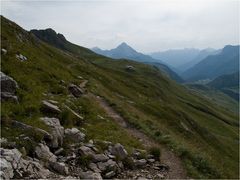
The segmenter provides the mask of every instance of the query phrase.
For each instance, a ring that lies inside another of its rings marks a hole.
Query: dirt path
[[[168,149],[162,145],[156,142],[147,136],[142,132],[136,129],[129,127],[124,119],[102,98],[93,94],[88,94],[93,98],[94,98],[105,111],[108,115],[110,117],[114,119],[118,124],[126,129],[128,133],[135,137],[135,138],[139,139],[146,148],[149,147],[155,146],[160,148],[161,150],[161,162],[169,166],[170,170],[168,174],[168,178],[171,179],[185,179],[187,178],[185,169],[184,169],[180,159],[172,152]]]

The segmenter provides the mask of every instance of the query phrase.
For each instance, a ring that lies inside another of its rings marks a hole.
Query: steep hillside
[[[19,103],[8,102],[2,102],[1,109],[1,134],[11,142],[16,142],[16,147],[21,150],[25,147],[24,153],[34,158],[33,147],[43,139],[37,132],[37,129],[30,131],[15,127],[13,122],[20,122],[49,131],[40,118],[50,115],[42,110],[42,100],[47,100],[57,104],[61,111],[54,109],[59,113],[57,117],[64,128],[78,127],[88,135],[88,140],[110,141],[114,143],[119,142],[124,145],[130,154],[134,148],[143,148],[143,142],[130,134],[124,127],[118,125],[104,110],[95,99],[101,98],[128,123],[128,127],[144,134],[155,142],[168,147],[181,158],[190,178],[238,178],[239,174],[238,161],[238,144],[239,136],[238,129],[239,125],[238,116],[227,110],[213,104],[205,98],[196,95],[184,87],[167,78],[159,69],[138,62],[127,60],[113,60],[96,54],[79,46],[73,45],[74,49],[57,48],[39,39],[31,33],[24,30],[13,22],[1,17],[2,28],[1,33],[2,48],[6,50],[1,55],[1,62],[2,72],[16,80],[19,87],[16,93]],[[68,90],[72,88],[85,83],[86,93],[75,98]],[[89,158],[79,158],[77,163],[88,165]],[[66,106],[84,118],[76,118]],[[104,143],[98,145],[99,150],[106,148]],[[63,147],[66,154],[67,140]],[[93,98],[89,94],[93,94],[97,98]],[[28,134],[27,138],[21,136]]]
[[[156,60],[149,56],[138,52],[124,42],[117,47],[113,49],[109,50],[101,50],[101,49],[96,47],[92,49],[94,52],[102,55],[116,59],[122,59],[120,58],[133,60],[147,64],[155,65],[158,68],[163,72],[170,78],[178,82],[182,83],[183,81],[183,79],[176,73],[167,66],[165,64],[161,63],[161,60]]]
[[[167,76],[172,79],[176,81],[176,82],[183,83],[184,81],[178,74],[174,72],[167,66],[157,62],[145,62],[143,63],[151,65],[157,68],[161,71],[165,73],[166,75]]]
[[[210,86],[218,89],[225,88],[238,87],[239,85],[239,72],[236,72],[232,74],[223,75],[216,78],[207,84]]]
[[[209,86],[220,90],[228,95],[234,99],[238,101],[239,99],[239,72],[236,72],[236,73],[224,75],[218,77],[213,80],[207,84]]]
[[[187,87],[192,90],[195,94],[199,94],[210,100],[212,102],[216,104],[218,105],[216,106],[220,106],[229,110],[236,114],[240,113],[239,112],[239,108],[238,101],[237,102],[235,98],[228,97],[230,96],[222,90],[210,87],[206,85],[198,84],[186,84]]]
[[[209,56],[204,59],[193,67],[189,69],[185,72],[182,75],[183,78],[188,81],[196,81],[202,79],[213,79],[221,75],[234,73],[234,72],[238,71],[239,63],[239,46],[233,46],[227,45],[229,46],[225,46],[221,52],[221,53],[214,55]]]

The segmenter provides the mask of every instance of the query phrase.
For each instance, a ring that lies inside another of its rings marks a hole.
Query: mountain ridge
[[[218,76],[226,74],[230,74],[234,72],[238,71],[239,63],[239,45],[234,46],[230,45],[228,45],[223,48],[221,52],[217,54],[208,56],[197,64],[183,73],[182,76],[185,80],[190,81],[194,81],[204,79],[212,79],[217,77]]]
[[[124,42],[120,44],[117,47],[110,50],[101,50],[101,49],[97,47],[91,49],[94,51],[94,52],[111,58],[117,59],[121,59],[121,58],[133,60],[144,63],[148,64],[153,65],[155,64],[157,68],[158,68],[170,78],[180,83],[184,82],[184,81],[179,75],[166,65],[164,64],[159,60],[154,59],[151,57],[142,53],[138,52],[126,43]]]

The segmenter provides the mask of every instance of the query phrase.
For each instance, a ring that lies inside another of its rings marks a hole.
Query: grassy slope
[[[219,90],[209,87],[205,85],[191,84],[186,84],[186,86],[192,90],[193,90],[194,93],[201,95],[213,102],[216,103],[217,106],[220,106],[228,110],[228,111],[232,111],[233,113],[238,114],[239,108],[238,102],[224,93]]]
[[[143,64],[131,61],[113,61],[108,58],[95,55],[73,54],[64,52],[39,41],[17,26],[2,18],[2,30],[1,35],[2,47],[8,49],[8,54],[2,57],[2,71],[10,75],[19,83],[20,87],[18,94],[20,101],[19,105],[8,103],[2,103],[2,121],[6,121],[9,119],[14,119],[38,126],[44,126],[38,121],[38,117],[43,116],[39,110],[41,100],[46,98],[42,93],[48,93],[48,98],[54,99],[67,104],[67,90],[59,84],[60,79],[68,82],[81,83],[77,76],[79,75],[89,80],[88,89],[93,92],[106,98],[113,107],[127,119],[130,123],[154,138],[171,146],[183,159],[191,177],[200,177],[204,178],[213,177],[238,177],[238,117],[226,110],[215,106],[205,99],[194,95],[189,91],[183,87],[178,85],[161,74],[158,70]],[[96,106],[98,105],[89,98],[83,97],[77,100],[72,100],[76,105],[75,110],[82,114],[85,118],[86,122],[83,126],[87,130],[91,137],[121,142],[129,147],[133,146],[138,147],[141,146],[136,140],[124,133],[124,129],[119,128],[115,123],[107,118],[100,120],[98,114],[105,116],[104,112]],[[17,51],[29,58],[27,62],[20,62],[14,57]],[[133,72],[128,72],[124,69],[126,65],[133,65],[137,70]],[[9,135],[8,131],[5,127],[8,123],[3,123],[3,135]],[[65,126],[70,126],[71,122],[65,122]],[[17,36],[22,38],[22,43]]]

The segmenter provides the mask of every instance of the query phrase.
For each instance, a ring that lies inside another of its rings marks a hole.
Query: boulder
[[[134,165],[137,167],[144,167],[147,163],[148,162],[144,159],[139,159],[141,160],[134,160]]]
[[[80,155],[85,156],[89,156],[94,157],[92,156],[96,153],[90,148],[85,146],[81,146],[78,150],[80,154]]]
[[[100,173],[101,171],[101,169],[100,171],[95,163],[90,163],[89,165],[89,169],[95,172]]]
[[[116,144],[112,147],[110,149],[111,154],[116,156],[117,157],[121,160],[125,159],[128,155],[128,154],[124,147],[119,143]]]
[[[110,159],[111,160],[109,160],[106,162],[98,162],[97,164],[99,169],[103,172],[116,171],[117,169],[117,163],[114,161]]]
[[[1,52],[4,56],[5,55],[7,54],[7,50],[3,48],[2,47]]]
[[[48,146],[41,143],[40,143],[36,146],[35,151],[35,153],[37,157],[41,160],[49,162],[56,162],[57,158],[49,149]]]
[[[53,139],[52,135],[51,135],[46,131],[42,129],[28,125],[18,121],[12,120],[11,123],[12,121],[12,126],[16,128],[17,128],[28,131],[34,131],[38,133],[43,135],[44,139],[48,140],[46,141],[51,141]]]
[[[31,158],[25,159],[22,158],[22,154],[16,149],[5,149],[1,148],[0,150],[1,154],[0,161],[0,173],[1,179],[8,179],[12,178],[17,179],[24,179],[24,177],[27,177],[31,179],[35,179],[42,178],[46,179],[50,175],[50,171],[46,169],[38,162],[32,160]]]
[[[16,91],[18,87],[18,85],[16,81],[12,78],[9,76],[8,76],[2,72],[0,72],[1,77],[0,82],[1,80],[1,101],[6,101],[11,100],[15,102],[18,102],[18,100],[17,96],[15,96]]]
[[[20,54],[16,54],[16,58],[20,60],[21,61],[26,61],[27,59],[24,55]]]
[[[18,103],[18,97],[12,94],[13,93],[5,92],[1,92],[1,101],[10,101]]]
[[[86,135],[76,128],[73,128],[69,129],[65,129],[65,137],[66,137],[77,143],[82,142],[86,139],[85,138]]]
[[[88,172],[81,172],[80,174],[80,178],[84,179],[95,180],[102,180],[101,174],[99,173],[94,172],[90,171],[86,171]]]
[[[42,103],[42,109],[41,107],[42,111],[43,111],[47,113],[56,114],[62,113],[61,112],[61,111],[58,106],[55,105],[45,100],[43,100]]]
[[[64,163],[54,162],[50,162],[49,164],[51,169],[52,169],[56,172],[63,175],[68,175],[69,173],[68,168]]]
[[[1,157],[0,160],[0,175],[1,179],[9,179],[13,178],[14,174],[13,173],[13,168],[10,162],[9,162],[5,159]]]
[[[14,94],[15,93],[17,88],[18,88],[18,84],[17,83],[12,77],[8,76],[2,72],[0,72],[1,78],[1,92],[6,92]]]
[[[111,171],[107,173],[104,175],[105,176],[103,177],[108,179],[113,177],[117,174],[113,171]]]
[[[59,121],[60,120],[56,118],[42,117],[44,118],[40,118],[45,124],[49,126],[50,129],[50,133],[52,137],[52,140],[48,142],[47,141],[48,146],[54,148],[59,148],[57,147],[62,146],[64,134],[64,129],[61,125]]]
[[[135,67],[134,67],[130,65],[126,65],[125,68],[126,70],[131,71],[135,71]]]
[[[93,162],[96,162],[94,163],[99,162],[105,162],[109,159],[106,155],[102,154],[94,154],[93,157]]]
[[[77,86],[78,85],[70,84],[68,87],[69,92],[74,96],[78,98],[79,97],[83,94],[84,94],[84,90]]]

